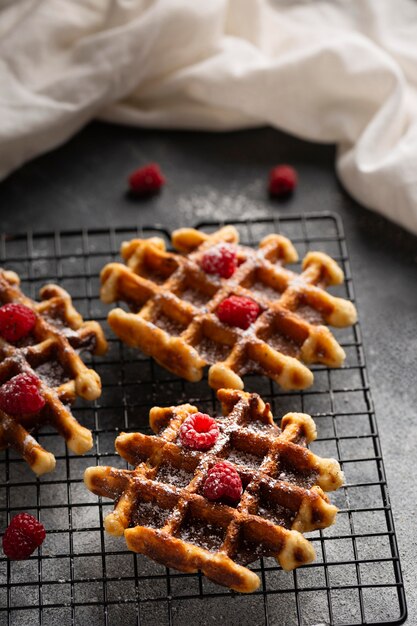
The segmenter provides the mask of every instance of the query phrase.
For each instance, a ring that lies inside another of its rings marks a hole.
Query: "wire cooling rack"
[[[284,392],[269,380],[258,376],[246,377],[246,389],[257,392],[272,405],[274,415],[279,418],[288,411],[309,412],[316,421],[319,437],[310,447],[319,455],[339,458],[346,477],[346,485],[331,497],[340,510],[335,526],[309,534],[317,554],[316,562],[290,573],[282,572],[274,559],[266,558],[253,564],[263,583],[259,591],[250,595],[238,595],[214,584],[199,574],[181,574],[127,551],[123,539],[107,536],[103,531],[103,518],[113,505],[90,494],[81,482],[85,467],[97,464],[122,466],[122,460],[114,453],[114,440],[120,430],[148,432],[148,412],[151,406],[192,402],[208,412],[220,411],[206,380],[192,384],[174,377],[145,356],[122,345],[108,330],[105,322],[108,308],[99,301],[99,273],[104,264],[117,257],[121,241],[137,236],[160,236],[169,243],[169,232],[161,227],[135,229],[105,229],[3,236],[1,243],[1,265],[19,272],[25,291],[35,297],[43,283],[55,280],[72,294],[76,306],[85,317],[100,320],[106,328],[111,348],[105,357],[96,359],[95,366],[103,380],[103,394],[95,404],[78,405],[74,412],[77,418],[94,432],[94,449],[83,457],[69,454],[61,437],[44,430],[38,440],[57,456],[56,471],[37,480],[25,464],[12,451],[0,452],[0,529],[4,529],[12,516],[23,509],[39,517],[47,529],[47,538],[39,551],[26,561],[12,562],[0,556],[0,625],[134,625],[151,626],[224,623],[228,625],[295,625],[310,626],[402,623],[407,615],[398,551],[376,423],[366,371],[359,326],[334,332],[348,355],[343,369],[331,370],[321,366],[314,367],[315,385],[304,392]],[[323,250],[335,258],[345,270],[346,283],[331,292],[355,300],[346,246],[340,221],[330,213],[321,213],[232,223],[238,228],[243,243],[253,245],[270,232],[280,232],[293,240],[301,259],[309,249]],[[207,232],[218,229],[219,223],[202,223],[198,227]]]

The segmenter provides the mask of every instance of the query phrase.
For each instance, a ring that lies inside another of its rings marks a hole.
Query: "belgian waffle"
[[[101,299],[108,304],[120,299],[129,304],[132,313],[116,308],[109,312],[108,320],[113,331],[127,344],[141,349],[170,371],[190,381],[201,380],[204,366],[209,365],[209,384],[216,389],[223,387],[243,389],[242,375],[252,372],[265,374],[286,389],[304,389],[313,383],[313,374],[304,363],[321,363],[331,367],[341,366],[346,354],[325,324],[341,327],[353,324],[356,320],[356,310],[351,302],[331,295],[324,290],[327,286],[341,283],[344,277],[342,271],[333,259],[321,252],[309,252],[303,260],[302,273],[297,274],[285,268],[285,264],[297,261],[297,253],[291,242],[283,236],[272,234],[262,240],[258,250],[238,245],[238,233],[234,227],[227,226],[209,235],[193,229],[181,229],[173,232],[172,244],[181,254],[167,252],[161,238],[137,239],[122,244],[121,254],[126,264],[110,263],[103,268],[101,275]],[[221,323],[215,312],[221,301],[231,295],[248,296],[260,305],[262,313],[247,331]],[[223,279],[206,274],[200,267],[202,254],[220,241],[236,245],[239,267],[231,278]]]
[[[42,380],[40,390],[46,402],[44,408],[34,415],[11,416],[0,410],[0,449],[12,447],[23,457],[35,473],[39,475],[53,470],[56,462],[54,455],[43,448],[29,432],[45,424],[51,424],[64,438],[70,450],[81,455],[92,447],[92,436],[90,431],[78,423],[71,413],[69,406],[74,402],[77,396],[89,400],[95,400],[101,393],[101,382],[97,373],[85,366],[77,351],[86,350],[95,354],[103,354],[108,347],[100,325],[93,321],[84,322],[82,317],[74,308],[69,294],[62,288],[51,284],[44,286],[40,292],[41,301],[37,302],[25,296],[19,288],[20,278],[13,272],[0,269],[0,303],[21,303],[32,309],[36,315],[36,324],[32,334],[13,345],[0,337],[0,385],[19,373],[32,372]]]
[[[302,533],[331,525],[334,521],[337,510],[329,501],[325,491],[337,489],[343,483],[343,474],[336,460],[319,458],[305,447],[316,437],[315,423],[309,415],[291,412],[282,418],[281,429],[276,426],[269,408],[258,395],[230,389],[222,389],[217,392],[225,416],[216,420],[221,434],[209,452],[190,451],[181,444],[179,430],[183,421],[198,409],[188,404],[169,408],[153,408],[150,413],[150,424],[157,436],[134,433],[121,433],[116,440],[116,451],[136,469],[131,470],[108,467],[89,467],[85,473],[85,484],[93,493],[116,500],[115,510],[105,517],[105,529],[112,535],[124,535],[129,549],[144,554],[162,564],[186,572],[200,570],[215,582],[241,592],[251,592],[259,586],[259,577],[245,566],[262,556],[274,556],[286,571],[315,560],[314,548]],[[241,477],[244,490],[237,507],[211,502],[202,495],[202,486],[208,471],[216,462],[225,459],[233,463]]]

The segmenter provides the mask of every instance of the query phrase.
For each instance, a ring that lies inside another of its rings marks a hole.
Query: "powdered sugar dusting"
[[[282,506],[277,504],[269,506],[260,506],[258,511],[258,515],[265,519],[270,521],[277,525],[290,529],[294,518],[294,513],[290,510]]]
[[[254,201],[262,190],[264,183],[260,180],[248,184],[244,187],[239,186],[229,194],[224,193],[220,193],[208,185],[202,185],[195,192],[182,196],[179,202],[178,208],[181,214],[183,223],[191,223],[199,219],[197,218],[206,219],[208,215],[213,220],[223,220],[226,214],[229,220],[235,219],[252,219],[257,216],[264,216],[265,212],[264,207],[259,203]]]
[[[254,283],[250,288],[251,291],[255,297],[264,298],[268,300],[274,301],[279,299],[281,295],[280,293],[268,285],[259,281]]]
[[[38,445],[35,439],[29,434],[27,434],[24,439],[22,443],[22,445],[23,449],[24,449],[29,446],[36,446]]]
[[[317,475],[316,473],[312,471],[303,473],[298,470],[296,474],[291,468],[286,467],[282,468],[278,476],[278,480],[293,484],[304,488],[308,489],[316,483]]]
[[[262,556],[269,554],[269,551],[261,544],[256,544],[243,539],[240,544],[239,551],[236,555],[233,560],[242,565],[246,565],[256,560]]]
[[[206,304],[212,297],[208,295],[199,290],[189,287],[179,294],[181,299],[189,302],[198,308],[203,308]]]
[[[324,319],[321,313],[312,307],[306,305],[302,305],[297,308],[296,313],[308,322],[315,325],[322,324],[324,323]]]
[[[293,341],[289,338],[281,334],[276,333],[269,337],[266,341],[271,348],[286,355],[293,356],[295,357],[299,352],[299,346]]]
[[[169,510],[161,508],[155,502],[140,502],[137,507],[132,517],[132,526],[140,525],[155,528],[159,528],[163,527],[169,514]]]
[[[245,361],[241,371],[242,375],[248,374],[250,373],[255,374],[259,374],[263,373],[263,369],[259,363],[253,360],[248,358]]]
[[[62,333],[68,339],[78,337],[78,332],[67,325],[67,324],[61,317],[49,315],[44,316],[48,323],[49,323]]]
[[[180,488],[187,486],[193,478],[193,474],[189,472],[182,468],[177,468],[172,465],[168,464],[161,465],[155,478],[157,481],[174,485]]]
[[[57,361],[48,361],[38,366],[35,370],[36,373],[43,382],[49,387],[57,387],[69,381],[69,378],[66,374],[61,364]]]
[[[246,429],[250,431],[255,433],[260,432],[266,432],[272,429],[277,430],[270,424],[265,423],[258,420],[254,420],[245,426]]]
[[[259,468],[262,462],[263,458],[251,453],[241,451],[236,449],[232,449],[228,455],[227,460],[234,464],[239,465],[243,465],[250,468],[255,469]]]
[[[232,349],[232,347],[224,344],[218,343],[207,337],[204,337],[199,344],[194,346],[202,358],[211,364],[226,360],[227,357]]]
[[[177,321],[161,313],[159,313],[153,323],[159,328],[160,328],[168,333],[173,336],[178,336],[184,331],[185,327]]]
[[[186,522],[184,526],[180,529],[179,538],[185,541],[193,544],[210,551],[214,552],[220,549],[224,539],[225,531],[221,528],[201,520],[193,519]]]

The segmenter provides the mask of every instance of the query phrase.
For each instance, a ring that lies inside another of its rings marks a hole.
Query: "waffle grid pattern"
[[[30,299],[21,291],[18,274],[0,270],[0,304],[19,303],[27,306],[36,314],[36,326],[29,336],[28,341],[14,345],[0,337],[0,384],[4,383],[17,374],[28,373],[40,376],[41,391],[46,402],[44,409],[33,417],[27,416],[23,421],[0,410],[0,449],[11,446],[24,458],[36,474],[40,475],[53,470],[55,466],[55,459],[52,453],[47,452],[29,433],[32,428],[50,424],[64,437],[69,448],[80,455],[92,447],[92,434],[74,419],[69,408],[78,396],[88,400],[94,400],[101,394],[101,381],[96,372],[86,367],[78,354],[79,350],[89,350],[97,354],[103,354],[108,348],[101,327],[95,321],[85,322],[75,309],[67,292],[54,284],[45,285],[40,292],[40,302]]]
[[[142,349],[170,371],[190,381],[200,381],[205,365],[209,365],[208,382],[214,388],[243,388],[242,374],[255,372],[267,375],[285,389],[304,389],[313,383],[313,374],[305,364],[318,363],[336,367],[343,363],[346,355],[326,325],[347,327],[356,321],[356,311],[351,302],[328,294],[325,288],[343,282],[343,272],[330,257],[320,252],[309,252],[303,259],[301,274],[291,271],[284,266],[298,261],[298,253],[287,238],[274,234],[263,237],[257,249],[238,245],[239,235],[234,226],[227,226],[209,235],[189,228],[179,229],[172,234],[172,244],[182,255],[166,251],[163,240],[156,238],[145,240],[136,239],[122,244],[121,253],[126,264],[110,263],[101,272],[103,302],[124,301],[132,307],[131,314],[117,307],[110,311],[108,321],[115,333],[128,345]],[[216,316],[218,304],[231,295],[255,299],[262,310],[258,318],[247,331],[224,324]],[[234,245],[237,251],[238,267],[232,277],[224,281],[206,273],[200,268],[202,256],[219,243]]]
[[[312,546],[301,533],[327,527],[334,523],[337,509],[329,501],[324,491],[336,490],[343,482],[343,475],[335,459],[321,459],[305,448],[317,435],[315,425],[310,416],[298,413],[289,413],[281,419],[281,431],[274,422],[269,408],[258,395],[222,389],[217,394],[223,409],[223,416],[218,419],[220,434],[212,449],[202,453],[189,450],[180,443],[179,430],[184,420],[198,409],[188,404],[169,408],[154,407],[150,413],[150,424],[157,437],[136,433],[122,433],[116,440],[116,451],[133,466],[134,470],[122,470],[111,467],[89,467],[85,474],[85,484],[92,492],[116,501],[115,511],[105,518],[106,531],[116,536],[124,533],[129,548],[182,571],[202,570],[212,580],[238,591],[251,592],[259,587],[259,579],[242,566],[252,562],[261,555],[274,556],[286,571],[315,560]],[[213,504],[202,495],[201,489],[209,468],[223,459],[232,461],[241,477],[245,489],[236,506]]]
[[[282,572],[273,559],[265,558],[253,564],[253,569],[261,578],[261,588],[249,596],[241,596],[210,583],[201,575],[176,573],[128,551],[122,538],[107,537],[103,527],[104,518],[114,507],[107,501],[100,502],[85,489],[82,478],[85,468],[95,464],[127,467],[114,452],[114,440],[121,430],[148,432],[148,410],[163,401],[166,405],[189,401],[207,412],[221,411],[212,392],[205,383],[188,383],[173,376],[149,359],[119,343],[109,331],[109,354],[92,361],[103,381],[103,394],[93,407],[81,404],[73,409],[78,420],[93,430],[94,448],[83,457],[68,453],[62,439],[53,432],[42,431],[38,440],[56,455],[57,464],[54,472],[37,480],[26,464],[10,450],[0,454],[0,524],[3,529],[12,515],[24,509],[38,516],[48,527],[47,539],[38,554],[21,564],[10,563],[0,555],[0,624],[10,626],[18,623],[68,626],[88,622],[93,625],[142,624],[180,625],[193,620],[196,624],[207,614],[217,621],[244,615],[248,623],[267,624],[287,623],[292,626],[322,624],[402,623],[407,615],[399,558],[380,445],[364,359],[359,324],[335,333],[347,356],[342,370],[330,370],[323,366],[313,366],[315,384],[303,392],[284,392],[267,378],[252,376],[246,379],[246,391],[257,391],[278,416],[294,410],[312,415],[320,435],[311,447],[317,455],[339,459],[347,481],[331,498],[339,509],[336,525],[309,535],[319,559],[291,573]],[[33,298],[44,283],[54,281],[71,293],[76,308],[87,319],[105,320],[109,309],[99,301],[99,272],[106,263],[117,260],[121,242],[136,237],[160,236],[169,244],[169,233],[161,228],[126,229],[27,234],[1,239],[0,264],[21,274],[24,291]],[[291,238],[301,258],[308,250],[321,249],[341,264],[346,276],[345,284],[332,293],[355,301],[342,225],[333,214],[321,213],[236,223],[243,244],[256,244],[265,236],[275,231]],[[204,232],[214,232],[221,224],[200,224]]]

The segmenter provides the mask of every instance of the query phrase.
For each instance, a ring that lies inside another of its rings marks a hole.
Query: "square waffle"
[[[101,272],[101,297],[104,302],[124,301],[129,305],[131,313],[117,307],[109,312],[108,321],[115,334],[129,345],[139,348],[171,372],[190,381],[200,381],[205,366],[209,365],[209,385],[216,389],[224,387],[243,389],[242,375],[249,373],[262,373],[277,382],[283,389],[304,389],[313,383],[313,374],[306,364],[321,363],[331,367],[339,367],[345,359],[345,353],[325,324],[341,327],[353,324],[356,320],[356,309],[350,301],[330,295],[325,288],[343,282],[343,272],[332,258],[321,252],[308,252],[303,261],[301,275],[289,270],[284,264],[296,262],[299,257],[291,242],[283,236],[272,234],[262,240],[258,249],[238,245],[238,233],[234,227],[227,226],[209,235],[193,229],[181,229],[173,232],[172,243],[179,254],[166,251],[164,242],[161,238],[137,239],[122,244],[121,254],[126,264],[110,263]],[[223,323],[216,316],[216,309],[223,300],[231,295],[244,296],[257,302],[261,309],[259,317],[246,331]],[[227,279],[205,273],[201,267],[202,256],[208,249],[222,242],[233,245],[237,252],[238,266],[234,274]]]
[[[116,440],[116,450],[134,469],[118,469],[111,467],[91,467],[86,470],[84,479],[88,490],[116,501],[115,509],[105,517],[105,529],[112,535],[124,535],[129,549],[144,554],[158,562],[184,572],[194,572],[199,569],[215,582],[241,592],[252,592],[259,586],[259,577],[245,566],[262,556],[274,556],[286,571],[315,560],[314,548],[302,533],[329,526],[334,522],[337,510],[324,491],[336,490],[343,482],[343,474],[336,460],[319,458],[305,446],[317,437],[314,421],[307,414],[289,413],[282,418],[280,429],[275,425],[269,406],[256,394],[249,394],[239,390],[222,389],[217,392],[225,416],[216,420],[220,433],[213,447],[205,452],[191,450],[182,444],[179,432],[182,422],[198,410],[189,404],[168,408],[153,407],[150,413],[150,425],[157,436],[134,433],[121,433]],[[241,478],[244,492],[235,506],[209,501],[203,494],[202,488],[209,469],[222,459],[233,463]]]
[[[36,325],[28,337],[13,344],[0,337],[0,385],[19,373],[33,373],[41,380],[40,392],[47,403],[40,412],[30,415],[11,416],[0,410],[0,450],[11,446],[26,461],[34,472],[39,475],[53,470],[56,462],[54,455],[43,448],[29,432],[46,424],[52,425],[64,438],[70,450],[79,455],[92,448],[92,436],[90,431],[78,423],[71,413],[70,406],[78,396],[87,400],[94,400],[101,395],[101,381],[97,373],[85,365],[79,355],[79,351],[86,350],[94,354],[103,354],[108,348],[100,325],[93,321],[84,322],[82,316],[74,309],[69,293],[54,284],[45,285],[40,292],[41,301],[37,302],[25,296],[19,288],[20,278],[13,272],[0,269],[0,303],[20,303],[30,308],[36,315]]]

